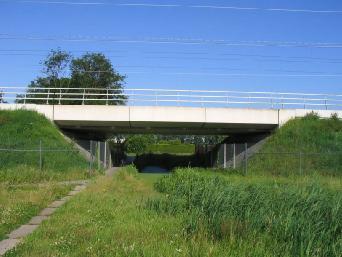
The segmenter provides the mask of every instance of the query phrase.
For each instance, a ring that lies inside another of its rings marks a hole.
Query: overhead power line
[[[223,56],[243,57],[254,58],[263,58],[258,60],[282,62],[304,62],[315,61],[313,62],[325,61],[329,63],[338,63],[342,62],[342,58],[329,58],[309,56],[284,56],[278,55],[256,54],[239,53],[235,52],[234,53],[224,52],[217,52],[213,53],[202,51],[204,52],[174,51],[142,51],[138,50],[133,53],[137,53],[148,56],[146,58],[160,58],[185,59],[183,58],[190,59],[193,57],[197,58],[197,56],[215,56],[217,55],[224,59]],[[23,56],[28,55],[47,56],[48,53],[50,53],[51,49],[0,49],[0,55],[18,56],[23,55]],[[94,49],[88,50],[66,50],[66,52],[80,54],[97,52],[105,54],[108,57],[123,58],[128,57],[125,55],[108,55],[106,54],[118,53],[123,54],[128,53],[132,53],[132,51],[124,50],[95,49]],[[203,57],[207,59],[211,59],[211,57]]]
[[[342,10],[329,10],[307,9],[303,9],[281,8],[268,8],[235,6],[215,5],[194,5],[172,4],[161,4],[139,3],[116,3],[95,1],[91,2],[64,1],[31,1],[27,0],[19,1],[11,1],[7,0],[1,2],[5,2],[25,4],[35,4],[54,5],[89,6],[105,6],[128,7],[134,7],[157,8],[182,8],[205,9],[223,10],[244,11],[251,11],[274,12],[279,12],[300,13],[323,14],[342,14]]]
[[[244,61],[244,60],[256,62],[281,63],[313,63],[336,64],[342,64],[342,59],[319,58],[315,59],[305,59],[307,58],[300,59],[300,57],[296,58],[286,57],[270,58],[259,56],[254,56],[250,57],[246,56],[241,56],[243,57],[236,56],[232,58],[218,57],[212,57],[190,56],[153,56],[149,55],[145,56],[143,55],[139,57],[140,59],[161,60],[183,60],[188,61],[192,60],[199,61],[213,61],[217,62],[234,61]],[[40,53],[34,52],[18,52],[20,53],[11,52],[7,53],[0,50],[0,56],[20,57],[31,56],[43,58],[47,56],[47,54]],[[131,56],[119,55],[104,55],[108,58],[116,58],[125,59]]]
[[[230,76],[235,77],[244,77],[242,76],[251,77],[333,77],[342,77],[342,73],[326,73],[315,71],[288,70],[274,70],[266,69],[261,72],[267,72],[274,71],[279,73],[230,73],[236,71],[249,71],[245,69],[221,67],[200,67],[196,70],[222,70],[226,72],[215,73],[209,72],[196,71],[192,72],[180,72],[176,71],[166,72],[163,71],[159,72],[154,69],[160,69],[164,70],[177,68],[182,70],[187,69],[187,67],[173,66],[153,66],[141,65],[143,66],[135,65],[117,65],[114,69],[121,68],[126,69],[130,69],[126,71],[119,71],[125,74],[148,74],[171,75],[198,76],[205,76],[226,77]],[[113,70],[81,70],[79,71],[73,71],[76,73],[85,73],[94,74],[109,73]],[[148,71],[143,71],[131,70],[130,68],[137,69],[143,68],[144,69],[148,69]],[[153,69],[153,71],[149,70]]]
[[[287,47],[310,48],[342,48],[342,43],[299,42],[289,41],[240,41],[218,40],[201,39],[191,38],[125,38],[103,37],[54,37],[28,36],[20,35],[0,34],[0,40],[17,40],[40,41],[45,41],[72,42],[93,42],[116,43],[123,43],[130,44],[128,43],[145,44],[172,44],[195,45],[207,45],[230,46],[255,47]]]
[[[173,72],[159,73],[153,72],[153,74],[166,75],[182,75],[189,76],[187,75],[194,76],[214,76],[219,77],[217,76],[227,77],[231,76],[232,77],[333,77],[342,77],[342,74],[270,74],[250,73],[211,73],[193,72],[195,73],[189,72]],[[151,73],[147,72],[125,72],[128,74],[152,74],[152,71]]]

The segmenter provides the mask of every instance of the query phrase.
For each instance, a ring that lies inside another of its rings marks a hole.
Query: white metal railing
[[[306,109],[311,109],[342,110],[342,95],[326,94],[281,93],[279,92],[253,92],[231,91],[186,90],[160,89],[135,89],[127,88],[123,90],[111,89],[85,88],[36,88],[18,87],[0,87],[0,103],[45,104],[77,104],[81,105],[96,104],[103,104],[112,105],[117,104],[138,105],[178,106],[228,107],[255,108],[289,109],[291,108]]]

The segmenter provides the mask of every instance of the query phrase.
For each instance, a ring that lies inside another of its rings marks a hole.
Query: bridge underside
[[[153,134],[176,135],[221,135],[244,134],[251,134],[267,132],[274,130],[277,126],[277,124],[262,124],[222,123],[209,124],[197,123],[158,122],[130,122],[130,124],[124,124],[121,122],[86,122],[76,123],[68,121],[55,121],[56,124],[63,130],[73,133],[82,134],[83,137],[92,138],[96,137],[99,138],[107,138],[114,134]]]

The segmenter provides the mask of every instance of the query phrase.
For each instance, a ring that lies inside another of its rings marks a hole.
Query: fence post
[[[92,140],[90,140],[90,152],[89,167],[89,176],[92,170],[93,157]]]
[[[248,169],[248,154],[247,150],[248,152],[248,146],[246,142],[245,144],[245,153],[244,157],[245,156],[244,160],[245,164],[244,167],[245,165],[245,176],[247,175]]]
[[[41,172],[42,170],[42,142],[40,139],[39,152],[39,166]]]
[[[299,155],[299,174],[302,175],[302,153],[300,150]]]
[[[233,147],[233,168],[236,169],[236,145],[234,142]]]
[[[107,143],[105,140],[104,145],[104,168],[107,169],[108,168],[107,161]]]
[[[227,153],[227,147],[225,146],[227,146],[225,142],[224,147],[224,155],[223,162],[224,160],[223,167],[225,170],[227,167],[227,155],[226,157]]]
[[[97,157],[98,165],[98,170],[100,170],[101,166],[101,158],[100,153],[101,143],[99,140],[97,143],[97,153],[98,159]]]

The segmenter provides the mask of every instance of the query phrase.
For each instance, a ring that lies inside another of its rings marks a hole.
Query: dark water
[[[144,167],[141,171],[141,173],[153,173],[157,174],[164,173],[166,174],[170,172],[170,171],[164,168],[156,166],[148,166]]]

